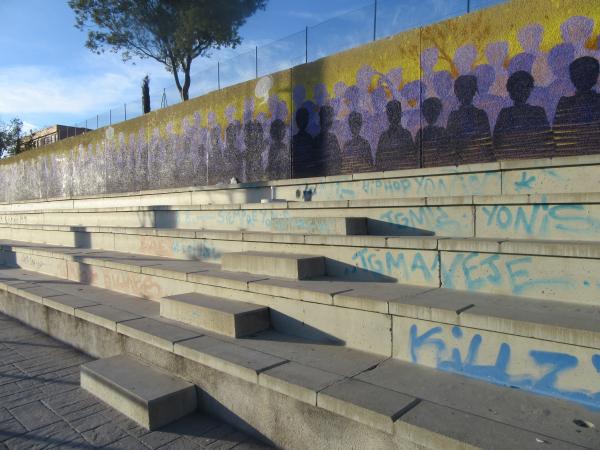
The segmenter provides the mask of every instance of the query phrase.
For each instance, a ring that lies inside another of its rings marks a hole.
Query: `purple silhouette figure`
[[[470,73],[474,65],[475,61],[477,57],[477,50],[474,44],[468,44],[457,49],[454,55],[453,62],[456,69],[459,75],[465,75]]]
[[[474,71],[474,76],[476,76],[478,85],[478,92],[473,102],[475,106],[486,111],[490,122],[490,126],[493,128],[496,122],[498,115],[503,107],[508,106],[506,98],[488,93],[495,80],[495,70],[489,65],[479,65]]]
[[[553,121],[557,106],[561,97],[574,95],[574,89],[569,77],[569,64],[574,60],[574,50],[572,45],[568,44],[559,44],[549,51],[548,62],[554,75],[554,80],[548,87],[535,87],[530,98],[530,104],[543,107],[551,124]]]
[[[447,124],[448,118],[451,111],[458,109],[459,104],[453,92],[453,84],[454,82],[449,71],[440,71],[435,73],[434,78],[434,85],[436,96],[442,101],[442,110],[438,122],[440,126],[445,127]]]
[[[488,63],[493,67],[495,74],[495,78],[494,82],[490,88],[489,92],[494,95],[501,96],[505,96],[505,85],[508,78],[508,73],[505,67],[505,64],[508,57],[508,44],[505,40],[500,42],[492,43],[487,46],[485,52]]]
[[[588,43],[591,41],[594,29],[594,21],[588,17],[580,16],[573,16],[564,22],[561,26],[561,31],[564,43],[573,45],[575,52],[575,57],[588,56],[595,56],[594,48],[588,48]]]

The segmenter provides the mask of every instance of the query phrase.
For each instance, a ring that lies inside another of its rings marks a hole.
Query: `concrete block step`
[[[271,231],[279,233],[308,234],[331,235],[364,235],[368,234],[367,223],[367,219],[363,217],[276,217],[271,220]]]
[[[197,398],[196,387],[192,384],[125,355],[121,355],[95,361],[81,366],[81,387],[119,411],[145,428],[151,430],[159,428],[195,411],[197,407]]]
[[[269,308],[249,303],[204,295],[197,293],[186,293],[173,296],[165,297],[160,300],[160,313],[162,317],[181,322],[210,331],[236,338],[247,336],[270,328]]]
[[[223,270],[236,272],[246,272],[256,274],[299,280],[317,277],[325,275],[325,258],[321,256],[295,254],[287,253],[250,252],[242,252],[238,253],[227,253],[222,256],[222,266]]]

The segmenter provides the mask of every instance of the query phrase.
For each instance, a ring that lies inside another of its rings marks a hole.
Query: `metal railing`
[[[197,97],[213,91],[316,60],[338,52],[359,46],[363,44],[408,30],[438,22],[507,1],[508,0],[376,0],[375,2],[333,18],[262,46],[258,46],[249,51],[242,52],[227,60],[212,63],[208,60],[201,62],[202,66],[191,74],[192,83],[189,94],[190,98]],[[111,125],[143,115],[141,99],[127,102],[74,124],[73,127],[96,129]],[[152,110],[179,103],[181,99],[174,84],[162,89],[160,94],[151,97]],[[195,61],[198,67],[200,61]]]

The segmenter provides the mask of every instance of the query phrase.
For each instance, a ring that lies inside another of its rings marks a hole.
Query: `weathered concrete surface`
[[[268,308],[224,298],[212,297],[195,293],[188,293],[175,296],[161,298],[160,303],[160,313],[163,317],[232,337],[244,337],[267,329],[270,325]]]
[[[197,395],[195,386],[178,378],[124,355],[120,355],[87,363],[81,366],[81,387],[147,429],[152,430],[158,429],[195,411],[197,407]]]

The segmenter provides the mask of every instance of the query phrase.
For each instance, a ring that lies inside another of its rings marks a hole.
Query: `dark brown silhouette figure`
[[[276,119],[271,124],[270,128],[271,144],[268,151],[267,174],[270,180],[286,178],[289,176],[290,167],[287,147],[284,141],[285,135],[285,123],[280,119]]]
[[[321,130],[315,139],[315,159],[314,172],[313,176],[322,176],[339,174],[341,169],[341,152],[339,143],[335,134],[330,131],[333,124],[334,116],[334,109],[330,106],[326,105],[321,107],[319,113]]]
[[[344,144],[344,150],[342,164],[341,173],[346,174],[365,172],[371,171],[373,166],[370,143],[360,135],[363,121],[360,113],[352,111],[348,117],[348,122],[352,138]]]
[[[223,157],[226,171],[225,175],[225,179],[227,182],[234,177],[239,180],[241,180],[243,175],[243,160],[239,149],[238,148],[238,139],[241,128],[240,123],[236,121],[228,125],[225,132],[225,148],[223,153]]]
[[[389,128],[380,136],[377,147],[375,168],[379,171],[418,167],[419,163],[416,149],[410,132],[401,125],[402,110],[401,103],[397,100],[392,100],[386,104],[386,113],[389,124]]]
[[[264,135],[263,128],[260,122],[253,120],[246,123],[244,129],[244,141],[246,149],[246,181],[256,181],[261,179],[263,174],[262,167],[262,153],[264,146]]]
[[[489,120],[486,112],[473,106],[472,102],[477,90],[477,78],[471,75],[464,75],[457,78],[454,85],[455,94],[460,103],[459,109],[451,112],[448,121],[447,132],[451,151],[454,155],[455,164],[459,164],[475,162],[487,162],[495,160],[493,152]]]
[[[316,157],[314,149],[314,140],[311,134],[306,131],[308,126],[310,114],[306,108],[302,107],[297,110],[295,117],[297,126],[299,130],[292,138],[293,170],[293,176],[301,178],[314,176],[315,170],[315,165]]]
[[[558,154],[566,155],[590,153],[598,153],[600,148],[600,94],[592,90],[598,81],[600,66],[598,60],[592,57],[581,57],[572,62],[569,67],[570,79],[576,90],[575,95],[561,98],[557,107],[553,127],[554,135]]]
[[[529,105],[527,102],[534,88],[534,79],[530,73],[523,71],[517,71],[509,77],[506,87],[514,106],[503,108],[500,113],[494,129],[493,139],[496,158],[505,159],[540,157],[552,156],[554,148],[553,137],[545,111],[542,107]]]
[[[417,148],[421,150],[423,168],[424,167],[451,165],[454,164],[454,157],[448,150],[446,130],[442,127],[435,125],[439,118],[443,108],[442,102],[439,98],[433,97],[424,101],[422,105],[422,112],[427,124],[424,128],[420,129],[417,138]]]

